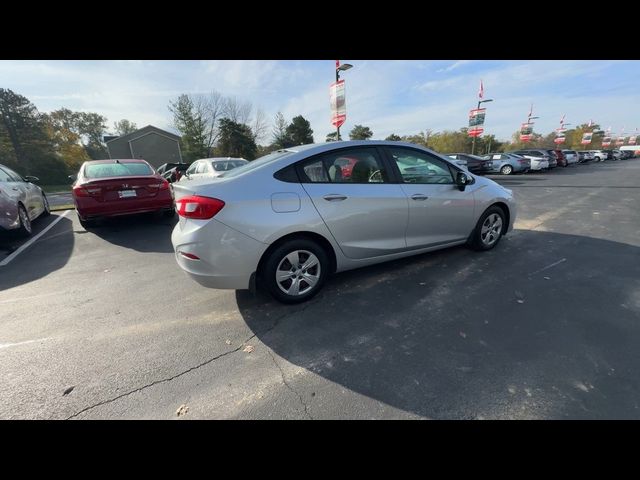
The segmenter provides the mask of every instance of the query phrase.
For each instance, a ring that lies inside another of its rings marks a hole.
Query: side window
[[[446,162],[427,153],[411,149],[399,147],[388,147],[388,150],[397,164],[404,183],[433,184],[453,184],[454,180]]]
[[[7,167],[3,167],[3,169],[8,176],[9,178],[8,182],[22,182],[24,181],[22,177],[19,174],[12,170]]]
[[[380,158],[375,148],[366,147],[354,149],[342,150],[325,154],[315,158],[311,161],[302,164],[300,171],[303,182],[320,183],[388,183],[388,175]]]
[[[197,167],[196,173],[200,174],[201,173],[206,173],[208,169],[207,168],[207,163],[203,161],[204,162],[199,162],[198,166]]]
[[[185,173],[190,175],[195,173],[199,162],[193,162],[189,167]]]

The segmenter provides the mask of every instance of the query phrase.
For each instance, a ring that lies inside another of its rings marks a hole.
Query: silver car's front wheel
[[[30,219],[25,208],[21,204],[18,207],[18,213],[20,225],[19,226],[18,231],[21,236],[30,236],[32,232],[32,227]]]
[[[482,242],[485,246],[490,247],[497,241],[501,234],[503,226],[502,218],[496,213],[491,213],[484,221],[482,225],[480,237]]]
[[[489,250],[495,247],[506,230],[505,226],[507,225],[505,211],[496,205],[487,209],[480,218],[470,238],[469,243],[477,250]]]
[[[321,289],[330,270],[329,258],[323,247],[310,238],[303,237],[289,239],[267,254],[260,272],[261,279],[272,295],[277,299],[285,303],[298,303],[309,299]]]

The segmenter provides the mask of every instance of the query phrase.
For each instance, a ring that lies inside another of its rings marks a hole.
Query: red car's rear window
[[[85,167],[84,176],[91,179],[112,177],[129,176],[152,175],[154,172],[146,163],[117,163],[112,163],[90,164]]]

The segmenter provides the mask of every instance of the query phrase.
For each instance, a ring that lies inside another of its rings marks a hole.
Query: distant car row
[[[463,153],[451,153],[446,155],[455,160],[458,165],[468,169],[471,173],[482,174],[499,173],[505,175],[516,173],[525,173],[529,171],[539,171],[552,169],[558,167],[566,167],[572,164],[585,163],[590,161],[621,160],[633,157],[635,152],[628,150],[594,150],[584,151],[541,149],[529,149],[510,152],[498,152],[480,156]]]

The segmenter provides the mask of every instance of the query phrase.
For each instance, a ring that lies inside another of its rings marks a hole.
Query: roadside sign
[[[486,110],[484,107],[479,109],[474,109],[470,110],[469,117],[469,127],[474,127],[483,125],[485,120]]]
[[[344,79],[331,84],[330,89],[331,119],[331,123],[336,127],[342,126],[346,120],[346,109],[345,88]]]

